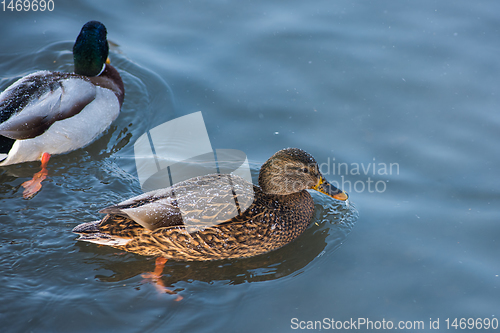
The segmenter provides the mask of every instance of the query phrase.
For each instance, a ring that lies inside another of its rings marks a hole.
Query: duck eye
[[[310,171],[306,168],[304,168],[301,170],[305,173],[308,173]]]

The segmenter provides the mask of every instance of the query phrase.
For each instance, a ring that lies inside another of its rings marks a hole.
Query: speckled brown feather
[[[125,245],[116,247],[127,251],[143,255],[163,256],[170,259],[190,261],[194,260],[198,261],[247,257],[258,255],[281,247],[297,238],[308,227],[313,214],[313,202],[309,193],[305,190],[291,195],[272,195],[264,194],[258,189],[256,193],[254,203],[242,214],[222,224],[189,234],[184,227],[177,227],[161,228],[151,232],[143,228],[139,228],[139,235]]]
[[[291,242],[306,230],[312,219],[314,208],[312,197],[306,190],[314,187],[323,179],[312,156],[299,149],[289,148],[276,153],[262,166],[259,178],[260,187],[250,185],[250,191],[253,186],[253,201],[247,210],[228,220],[217,220],[213,214],[216,224],[206,225],[198,224],[200,230],[183,224],[178,211],[177,199],[164,201],[164,207],[168,207],[168,212],[160,227],[145,228],[125,214],[127,208],[147,205],[158,200],[175,197],[173,191],[184,186],[192,191],[199,191],[203,198],[211,199],[203,184],[207,180],[222,177],[213,175],[194,178],[158,192],[149,192],[103,210],[108,215],[100,222],[92,222],[79,225],[73,231],[80,234],[82,240],[103,244],[142,255],[157,256],[183,261],[204,261],[224,259],[250,257],[277,249]],[[216,204],[212,207],[214,211],[223,209],[221,205]],[[204,204],[211,205],[209,200]]]
[[[272,195],[263,193],[258,187],[254,187],[255,193],[254,202],[245,212],[221,224],[190,233],[182,226],[159,228],[152,231],[144,228],[131,219],[121,216],[109,214],[98,224],[96,230],[90,230],[89,235],[96,231],[101,234],[123,238],[131,240],[126,244],[113,247],[142,255],[153,256],[162,256],[169,259],[188,261],[201,261],[255,256],[281,247],[297,238],[308,227],[313,214],[313,200],[306,190],[288,195]]]

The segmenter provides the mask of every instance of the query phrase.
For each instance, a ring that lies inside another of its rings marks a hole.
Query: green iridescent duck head
[[[74,64],[76,74],[87,76],[97,76],[102,72],[108,56],[109,48],[107,38],[107,31],[105,26],[101,23],[97,21],[88,21],[82,28],[80,33],[77,38],[73,48]]]
[[[287,148],[277,152],[262,165],[259,176],[259,185],[264,193],[273,194],[285,195],[299,192],[305,189],[313,189],[330,196],[336,199],[344,201],[348,199],[347,193],[337,188],[328,182],[322,175],[319,170],[318,164],[312,156],[303,150],[296,148]]]

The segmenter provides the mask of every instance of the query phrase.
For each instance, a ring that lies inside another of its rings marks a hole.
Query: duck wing
[[[44,71],[40,71],[24,77],[20,79],[0,94],[0,135],[17,140],[29,139],[42,134],[56,121],[71,117],[77,114],[96,98],[97,88],[89,80],[75,74]]]
[[[239,215],[251,205],[254,195],[254,186],[238,176],[217,174],[197,177],[176,184],[168,188],[148,192],[102,210],[99,212],[113,215],[126,217],[136,222],[145,228],[151,230],[166,227],[183,225],[190,232],[202,230],[207,227],[225,223]]]
[[[127,218],[134,221],[146,229],[153,230],[161,227],[165,227],[177,225],[182,225],[182,218],[171,188],[148,192],[132,198],[115,205],[105,208],[98,212]]]

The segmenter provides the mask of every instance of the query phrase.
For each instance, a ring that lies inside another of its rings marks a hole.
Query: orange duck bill
[[[320,178],[317,185],[313,187],[313,189],[332,197],[338,200],[345,201],[348,199],[348,195],[346,192],[339,189],[328,182],[324,177],[320,177]]]

